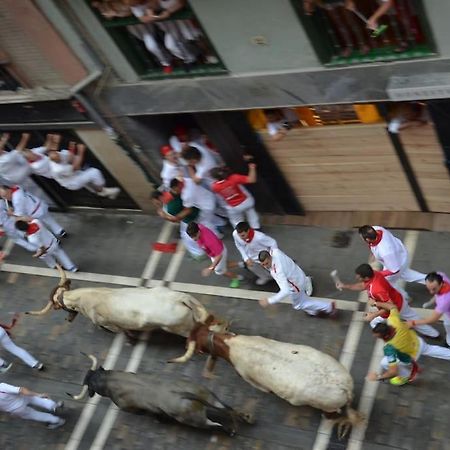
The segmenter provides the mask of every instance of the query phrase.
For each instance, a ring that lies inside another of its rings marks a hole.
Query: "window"
[[[334,66],[409,59],[425,57],[435,54],[433,43],[421,0],[389,0],[385,2],[373,0],[359,0],[355,2],[357,10],[351,11],[345,8],[345,0],[291,0],[298,13],[301,21],[321,62],[327,66]],[[393,5],[377,21],[376,32],[369,30],[365,22],[382,4]]]
[[[126,6],[124,2],[104,0],[100,1],[88,2],[105,28],[142,79],[152,79],[197,76],[227,73],[226,70],[212,46],[190,7],[186,4],[178,11],[171,14],[168,19],[144,23],[138,19],[149,14],[149,7],[156,2],[135,1],[135,6]],[[154,17],[164,13],[165,9],[155,10]],[[156,0],[157,5],[162,3]],[[183,1],[179,0],[182,6]]]

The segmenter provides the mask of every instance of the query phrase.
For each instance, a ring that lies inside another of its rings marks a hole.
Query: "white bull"
[[[201,303],[189,294],[173,291],[168,288],[160,287],[150,289],[146,288],[82,288],[70,290],[70,283],[61,267],[57,267],[61,275],[61,280],[58,286],[53,291],[49,302],[42,310],[26,312],[27,314],[42,315],[47,313],[52,309],[62,309],[69,312],[69,321],[73,320],[78,312],[90,319],[94,324],[113,332],[132,331],[150,331],[156,329],[162,329],[168,332],[187,337],[194,326],[196,322],[219,327],[215,329],[223,329],[224,324],[218,325],[218,321],[207,311]]]
[[[184,356],[170,362],[186,362],[193,354],[195,350],[210,353],[207,375],[212,368],[217,357],[222,357],[232,365],[242,378],[255,387],[265,392],[271,392],[296,406],[308,405],[323,411],[328,418],[334,418],[340,426],[340,436],[344,435],[350,426],[360,422],[362,416],[350,407],[353,397],[353,379],[345,367],[332,357],[309,346],[281,342],[257,336],[235,335],[231,333],[215,333],[202,325],[198,325],[192,331],[188,339],[188,347]]]

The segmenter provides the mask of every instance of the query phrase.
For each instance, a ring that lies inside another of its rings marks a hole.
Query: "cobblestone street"
[[[43,425],[0,414],[0,448],[5,450],[52,449],[174,449],[185,450],[236,449],[285,450],[289,449],[450,450],[450,430],[448,426],[450,387],[447,382],[450,366],[448,361],[425,358],[421,361],[423,371],[413,384],[400,388],[378,382],[367,422],[362,427],[362,442],[355,433],[350,439],[338,440],[334,431],[329,433],[319,411],[306,407],[294,407],[277,397],[257,390],[247,383],[225,361],[218,361],[212,381],[201,377],[206,355],[196,355],[184,365],[168,364],[167,360],[182,354],[186,346],[183,338],[162,332],[154,332],[147,341],[131,347],[122,336],[94,327],[88,319],[80,315],[71,323],[65,320],[67,313],[60,310],[41,317],[22,315],[12,334],[15,341],[45,363],[46,371],[36,373],[2,350],[1,355],[15,364],[1,381],[49,393],[52,398],[64,400],[66,425],[56,431],[48,430]],[[228,289],[226,280],[220,277],[202,278],[199,271],[207,264],[194,262],[182,253],[162,254],[152,251],[151,244],[161,239],[163,225],[159,218],[135,215],[85,213],[61,215],[57,217],[71,235],[62,245],[80,267],[80,273],[70,274],[73,288],[95,286],[153,286],[164,284],[177,290],[189,292],[217,315],[232,320],[231,330],[237,334],[258,335],[286,342],[309,345],[348,363],[355,385],[354,407],[358,407],[365,388],[365,376],[372,361],[375,341],[367,324],[361,325],[364,298],[357,293],[336,291],[328,272],[337,267],[343,280],[353,281],[353,269],[368,258],[368,251],[354,230],[350,231],[348,245],[333,247],[336,230],[303,227],[267,226],[263,231],[277,239],[279,246],[295,259],[308,275],[313,275],[315,287],[314,296],[337,300],[339,315],[337,320],[311,318],[285,303],[263,311],[255,300],[266,297],[263,291],[276,291],[275,282],[261,288],[254,285],[251,272],[241,271],[245,278],[239,289]],[[256,425],[242,425],[235,437],[171,423],[160,423],[155,418],[115,411],[109,399],[74,401],[66,393],[78,393],[90,361],[79,352],[92,353],[103,363],[108,358],[115,361],[114,369],[123,370],[131,366],[144,373],[158,373],[162,379],[188,378],[204,385],[233,407],[253,413]],[[1,292],[0,297],[1,321],[7,324],[14,312],[41,309],[58,281],[58,272],[47,269],[22,249],[14,247],[0,273]],[[412,267],[422,271],[440,270],[449,273],[450,233],[393,232],[401,238],[415,236],[416,243]],[[429,297],[423,285],[408,285],[413,307],[419,308]],[[227,229],[225,241],[232,259],[238,256]],[[81,433],[77,431],[87,410],[93,415]],[[177,237],[174,230],[170,241]]]

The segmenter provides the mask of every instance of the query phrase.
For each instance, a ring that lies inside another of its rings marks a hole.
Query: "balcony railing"
[[[344,0],[340,2],[327,0],[313,0],[308,3],[302,0],[291,0],[319,58],[324,65],[333,66],[422,58],[436,54],[432,36],[421,0],[394,0],[394,6],[378,20],[378,26],[385,26],[385,31],[378,36],[372,36],[372,31],[367,28],[364,19],[370,18],[380,3],[370,0],[359,0],[355,2],[357,8],[356,12],[346,9],[344,5]]]
[[[133,67],[142,79],[181,78],[199,76],[206,76],[227,73],[226,69],[210,42],[194,13],[188,6],[171,15],[169,19],[156,21],[151,24],[144,24],[129,11],[120,12],[126,17],[109,17],[99,9],[92,7],[92,2],[88,2],[104,27]]]

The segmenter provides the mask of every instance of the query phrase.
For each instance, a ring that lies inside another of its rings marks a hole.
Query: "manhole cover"
[[[352,234],[354,234],[350,231],[338,231],[333,235],[332,239],[331,246],[337,248],[347,248],[351,242]]]

